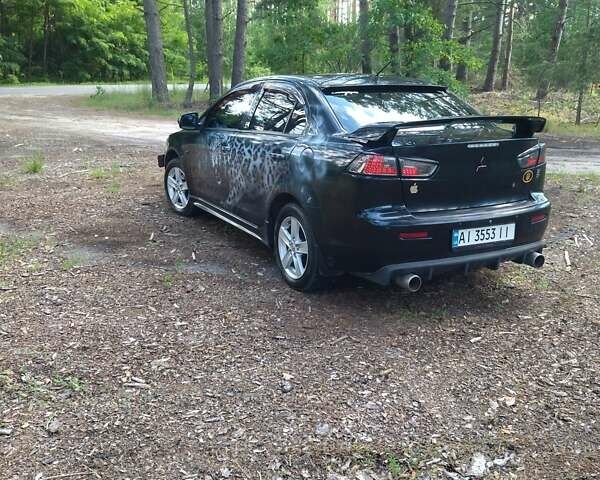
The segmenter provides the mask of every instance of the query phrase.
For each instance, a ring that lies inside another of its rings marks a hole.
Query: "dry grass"
[[[546,100],[539,105],[539,115],[547,118],[546,132],[550,134],[577,137],[593,137],[600,138],[600,95],[594,94],[586,96],[582,117],[583,125],[575,126],[576,94],[562,91],[550,93]],[[470,99],[471,103],[481,111],[487,114],[532,115],[538,115],[538,103],[535,99],[535,91],[521,91],[519,92],[490,92],[474,94]]]

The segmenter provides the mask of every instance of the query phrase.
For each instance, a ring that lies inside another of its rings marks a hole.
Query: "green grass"
[[[79,257],[75,256],[76,257],[70,257],[66,259],[61,262],[61,269],[65,271],[68,271],[73,269],[83,264],[83,259]]]
[[[27,174],[36,174],[41,172],[44,167],[44,155],[40,152],[36,152],[29,158],[24,161],[23,166],[23,172]]]
[[[116,181],[112,181],[106,188],[107,192],[113,194],[119,193],[121,190],[121,185]]]
[[[34,243],[33,239],[27,239],[11,236],[4,237],[0,236],[0,268],[8,265],[13,260],[23,255],[33,247]]]
[[[73,392],[79,392],[84,390],[84,384],[79,378],[72,376],[63,377],[59,375],[54,375],[52,379],[53,385],[57,387],[70,390]]]
[[[169,273],[166,273],[162,276],[162,280],[161,280],[163,287],[169,289],[173,286],[174,280],[175,279],[173,274]]]
[[[400,478],[405,472],[405,470],[396,457],[392,454],[388,454],[387,459],[387,464],[388,470],[392,477],[393,478]]]
[[[99,167],[93,168],[90,172],[90,178],[97,180],[104,180],[109,178],[113,178],[119,175],[121,171],[120,167],[114,162],[109,168]]]
[[[203,88],[194,90],[193,104],[193,108],[183,108],[182,105],[184,99],[186,87],[177,86],[170,92],[171,96],[169,104],[165,105],[158,104],[151,96],[151,89],[147,86],[134,91],[121,91],[109,92],[99,89],[97,94],[80,100],[81,105],[101,110],[116,111],[131,113],[140,113],[148,115],[152,115],[176,118],[186,111],[201,111],[205,109],[208,104],[208,93],[205,93]]]
[[[7,188],[13,186],[15,182],[15,178],[12,176],[8,174],[0,174],[0,188]]]
[[[595,124],[589,124],[575,125],[575,124],[559,122],[549,119],[546,128],[545,132],[549,134],[559,136],[576,137],[595,138],[600,139],[600,126],[596,126]]]

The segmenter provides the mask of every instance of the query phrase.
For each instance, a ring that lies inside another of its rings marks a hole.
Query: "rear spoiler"
[[[375,123],[364,126],[353,132],[347,134],[343,134],[342,137],[350,140],[356,141],[372,148],[390,145],[396,136],[399,130],[420,127],[424,127],[440,125],[449,125],[453,123],[464,123],[486,121],[505,124],[515,124],[514,138],[528,138],[532,137],[534,133],[543,131],[547,119],[540,117],[518,116],[458,116],[456,117],[444,117],[435,119],[407,122],[395,124],[387,123]]]

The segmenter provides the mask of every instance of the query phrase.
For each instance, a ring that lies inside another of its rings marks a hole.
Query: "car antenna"
[[[392,61],[393,60],[390,60],[376,73],[375,77],[378,78],[383,71],[390,65],[391,65]]]

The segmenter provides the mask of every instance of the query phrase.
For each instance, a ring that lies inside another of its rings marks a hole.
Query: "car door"
[[[198,132],[194,143],[186,146],[187,163],[191,176],[192,195],[201,201],[208,202],[214,206],[222,207],[228,195],[234,133],[242,127],[247,126],[252,112],[256,94],[256,89],[234,91],[223,98],[206,113],[202,120],[202,124]]]
[[[289,171],[289,156],[306,128],[306,111],[304,102],[299,92],[280,86],[266,85],[262,92],[247,129],[235,132],[236,140],[233,161],[235,168],[232,172],[234,176],[230,179],[230,190],[225,204],[233,213],[247,221],[256,228],[264,223],[268,208],[267,203],[271,193],[276,186]]]

